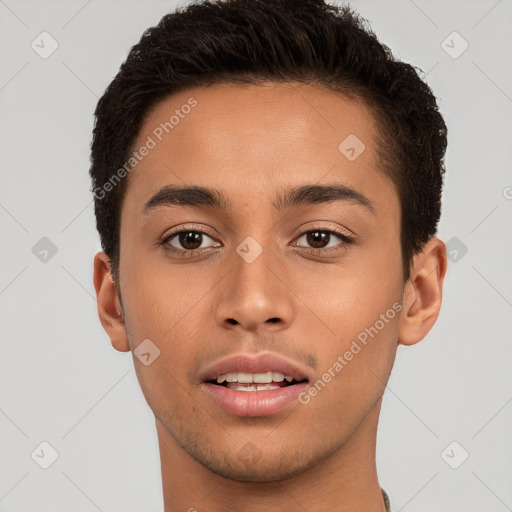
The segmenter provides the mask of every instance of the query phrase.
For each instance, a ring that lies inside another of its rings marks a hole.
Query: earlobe
[[[447,267],[446,245],[438,237],[432,237],[425,245],[422,251],[414,256],[410,277],[404,290],[403,306],[398,339],[399,344],[412,345],[422,340],[432,328],[439,316],[442,300],[443,285]]]
[[[110,338],[112,346],[117,350],[122,352],[126,352],[130,350],[122,309],[111,273],[111,267],[110,260],[104,252],[100,252],[95,255],[94,262],[94,277],[93,277],[97,300],[97,306],[100,322]]]

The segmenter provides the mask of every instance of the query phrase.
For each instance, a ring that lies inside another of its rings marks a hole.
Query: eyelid
[[[171,237],[176,234],[186,231],[190,231],[199,232],[205,234],[214,239],[215,235],[212,234],[210,230],[204,226],[195,225],[191,224],[184,224],[186,225],[181,225],[171,229],[165,233],[162,238],[162,242],[164,242]]]
[[[297,233],[294,237],[294,239],[299,237],[307,233],[313,232],[315,231],[332,232],[338,235],[354,241],[358,238],[356,234],[349,230],[336,224],[331,223],[329,224],[324,224],[322,225],[314,224],[310,226],[302,226],[298,229]],[[328,222],[327,220],[322,222]]]
[[[332,225],[328,226],[317,226],[319,225],[306,228],[303,226],[299,228],[294,236],[294,239],[307,233],[314,231],[324,231],[326,232],[331,231],[339,235],[345,236],[346,238],[353,239],[357,238],[355,234],[349,230]],[[162,237],[162,241],[165,241],[173,235],[187,230],[201,232],[215,239],[215,235],[212,234],[210,230],[204,226],[202,226],[191,224],[186,224],[172,228]]]

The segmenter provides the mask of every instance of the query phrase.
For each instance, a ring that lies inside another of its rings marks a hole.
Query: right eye
[[[205,241],[205,237],[208,239],[213,240],[208,234],[203,231],[195,229],[187,229],[180,228],[168,235],[162,240],[161,245],[167,250],[179,256],[187,256],[194,255],[196,251],[200,251],[208,246],[203,245]]]

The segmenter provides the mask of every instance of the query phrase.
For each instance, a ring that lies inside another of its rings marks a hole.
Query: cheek
[[[401,299],[403,290],[401,260],[397,260],[393,250],[385,262],[359,267],[357,272],[350,269],[335,282],[326,280],[323,289],[323,300],[324,308],[322,318],[330,326],[329,337],[316,345],[319,363],[317,381],[309,396],[304,396],[304,403],[310,399],[312,410],[323,411],[334,422],[352,422],[364,416],[381,396],[392,368],[396,353],[401,310]],[[358,411],[354,416],[346,417],[346,411]],[[356,426],[346,423],[347,429]]]
[[[377,329],[387,331],[382,335],[389,336],[397,333],[398,325],[396,312],[400,307],[403,289],[401,261],[396,258],[373,264],[368,261],[366,265],[361,264],[357,267],[348,267],[337,273],[321,280],[321,286],[312,294],[308,293],[308,299],[317,316],[313,321],[319,322],[319,329],[326,333],[334,344],[332,348],[336,351],[340,351],[362,332],[378,323]],[[381,321],[381,314],[386,318]]]
[[[124,253],[128,255],[121,264],[121,278],[123,301],[130,332],[133,336],[144,336],[164,341],[178,334],[180,338],[184,336],[183,329],[189,330],[196,315],[194,309],[207,291],[207,283],[198,278],[198,271],[194,272],[185,265],[170,265],[162,258],[151,258],[146,255],[138,255],[134,252],[130,253],[129,249]]]
[[[198,293],[184,286],[182,277],[162,275],[154,268],[150,270],[142,265],[135,270],[126,265],[125,270],[126,284],[122,290],[129,344],[133,353],[142,341],[149,339],[154,346],[159,356],[149,365],[145,365],[134,356],[134,364],[140,385],[147,402],[154,411],[163,414],[166,410],[180,411],[188,406],[187,401],[188,394],[182,392],[186,377],[185,371],[193,365],[199,348],[201,323],[197,317],[197,304],[202,294]]]
[[[209,303],[204,296],[211,287],[207,283],[201,288],[193,281],[194,277],[187,275],[185,271],[170,271],[170,266],[141,265],[137,269],[127,264],[125,268],[126,285],[124,290],[126,321],[129,343],[133,352],[142,341],[149,339],[160,353],[151,365],[146,366],[134,358],[134,362],[139,382],[146,399],[152,409],[164,413],[160,409],[179,411],[189,406],[187,400],[188,394],[183,392],[183,386],[187,386],[187,370],[194,367],[197,358],[202,349],[201,342],[205,343],[205,316],[212,316],[212,312],[203,310]]]

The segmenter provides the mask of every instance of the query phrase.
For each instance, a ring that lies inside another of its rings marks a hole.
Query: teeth
[[[230,383],[234,383],[236,382],[246,384],[256,383],[257,384],[268,384],[272,382],[281,382],[285,380],[289,383],[293,382],[293,377],[277,372],[270,371],[263,373],[255,373],[255,374],[243,372],[235,373],[229,373],[221,375],[215,380],[220,384],[225,382]]]
[[[268,383],[272,382],[272,371],[268,371],[270,372],[253,374],[252,377],[252,382],[257,383]]]
[[[253,381],[253,375],[249,373],[247,373],[239,372],[236,381],[240,383],[252,383]]]
[[[243,391],[261,391],[266,390],[281,389],[281,387],[275,384],[270,383],[262,384],[253,384],[249,386],[245,385],[240,385],[240,383],[228,383],[227,387],[234,390]]]

